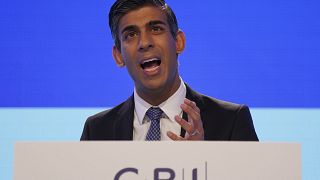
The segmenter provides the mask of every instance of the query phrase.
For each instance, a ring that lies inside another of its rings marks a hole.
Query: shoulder
[[[103,111],[89,117],[86,121],[84,125],[84,128],[82,133],[81,140],[115,140],[116,138],[116,131],[117,123],[119,126],[119,120],[124,118],[129,119],[125,117],[131,117],[132,114],[134,109],[133,102],[133,96],[129,98],[129,99],[113,108]]]
[[[114,107],[100,112],[89,117],[88,118],[86,122],[86,123],[91,124],[97,124],[106,123],[105,120],[111,121],[115,119],[114,117],[117,117],[128,110],[133,108],[133,97],[130,97],[125,101],[118,105]]]
[[[205,95],[199,94],[199,98],[198,102],[201,110],[201,115],[206,119],[215,119],[219,121],[221,123],[228,123],[232,124],[236,121],[246,119],[246,120],[251,119],[251,114],[248,106],[244,104],[237,104],[235,103],[222,100],[212,97]]]
[[[204,104],[206,108],[203,109],[214,110],[219,111],[223,113],[223,112],[228,113],[237,113],[242,110],[245,109],[249,109],[247,105],[241,104],[237,104],[235,103],[222,100],[212,97],[204,95],[200,95],[202,103]]]
[[[193,90],[188,86],[187,87],[187,98],[195,102],[200,109],[204,111],[208,110],[212,111],[229,112],[236,112],[242,109],[243,107],[244,109],[248,108],[247,106],[242,104],[238,104],[222,100],[212,97],[199,93]]]

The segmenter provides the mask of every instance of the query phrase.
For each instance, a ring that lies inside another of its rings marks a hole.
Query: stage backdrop
[[[201,1],[180,1],[168,0],[167,2],[176,13],[180,28],[185,32],[187,39],[186,49],[179,57],[181,75],[183,80],[196,90],[208,95],[225,100],[250,105],[259,137],[263,141],[290,141],[302,143],[303,153],[303,180],[314,180],[320,178],[320,129],[320,10],[320,2],[315,0],[261,1],[248,0],[242,1],[205,0]],[[113,43],[108,26],[108,12],[113,0],[59,0],[51,1],[35,0],[31,1],[21,0],[0,1],[0,180],[12,179],[12,156],[14,142],[21,140],[78,140],[86,117],[100,111],[114,106],[123,101],[132,94],[133,84],[125,68],[118,69],[111,56],[111,50]]]

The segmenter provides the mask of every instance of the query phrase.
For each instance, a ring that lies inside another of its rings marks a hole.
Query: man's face
[[[119,23],[119,30],[118,35],[121,46],[120,52],[115,46],[113,49],[113,55],[118,65],[121,66],[125,65],[130,75],[134,81],[137,91],[140,96],[148,96],[148,93],[171,91],[173,88],[177,89],[180,84],[178,69],[177,54],[181,52],[184,48],[185,41],[183,32],[179,31],[175,39],[170,32],[170,30],[165,13],[159,8],[152,6],[144,6],[144,7],[131,11],[122,17]]]

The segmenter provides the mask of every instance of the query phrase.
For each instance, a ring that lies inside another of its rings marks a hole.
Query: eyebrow
[[[137,29],[137,26],[133,25],[128,25],[130,26],[126,26],[121,32],[122,35],[124,32],[132,30]]]
[[[147,23],[148,26],[152,26],[161,24],[162,25],[166,25],[166,23],[160,20],[154,20]],[[128,25],[130,26],[126,26],[121,32],[121,34],[122,34],[127,31],[138,29],[136,25]]]
[[[160,20],[153,20],[155,21],[151,21],[147,24],[150,26],[157,25],[159,24],[166,25],[166,23]]]

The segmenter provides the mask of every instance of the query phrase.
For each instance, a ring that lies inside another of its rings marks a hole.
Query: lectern
[[[14,180],[301,180],[301,148],[299,144],[293,143],[272,143],[250,142],[210,142],[206,141],[188,142],[138,142],[102,141],[100,142],[22,142],[15,144],[14,161]]]

